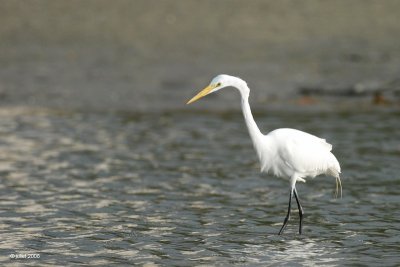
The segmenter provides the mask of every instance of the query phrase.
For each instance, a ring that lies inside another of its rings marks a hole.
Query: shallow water
[[[328,177],[320,177],[297,186],[305,210],[304,235],[297,235],[298,217],[295,209],[284,236],[276,235],[286,214],[289,182],[259,173],[258,163],[242,119],[240,111],[225,113],[177,112],[149,114],[120,114],[13,111],[1,110],[0,115],[0,218],[0,261],[2,265],[19,263],[24,265],[133,264],[194,266],[205,265],[314,266],[370,265],[395,266],[400,265],[400,177],[399,173],[400,151],[399,112],[392,111],[340,113],[272,112],[254,114],[262,131],[283,127],[298,128],[325,138],[334,145],[334,152],[342,165],[343,199],[334,199],[335,179]],[[40,259],[10,259],[9,254],[40,253]]]

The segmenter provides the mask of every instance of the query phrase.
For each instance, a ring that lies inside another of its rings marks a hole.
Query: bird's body
[[[239,78],[227,75],[219,75],[213,79],[209,85],[189,101],[188,104],[193,102],[208,94],[212,93],[226,87],[230,86],[238,89],[241,95],[241,101],[243,114],[248,130],[261,165],[261,171],[290,181],[290,192],[288,212],[279,234],[283,232],[288,222],[290,216],[291,200],[294,193],[298,205],[300,217],[300,224],[299,231],[300,235],[302,231],[302,226],[303,210],[301,206],[295,186],[297,181],[305,182],[306,178],[313,177],[323,174],[329,175],[336,178],[336,193],[341,189],[340,172],[340,165],[336,158],[331,152],[332,146],[323,139],[299,130],[287,128],[277,129],[270,132],[266,135],[262,134],[254,120],[248,100],[250,91],[246,82]]]
[[[304,182],[304,179],[309,177],[312,178],[321,174],[329,174],[335,177],[339,175],[340,169],[339,163],[335,157],[331,152],[332,146],[322,139],[310,134],[295,129],[285,128],[274,130],[263,136],[262,141],[264,149],[257,150],[261,165],[261,171],[278,177],[285,178],[296,177],[296,180]]]

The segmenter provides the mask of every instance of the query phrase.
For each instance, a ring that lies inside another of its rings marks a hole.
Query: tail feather
[[[342,198],[342,185],[341,181],[340,176],[335,177],[336,179],[336,187],[335,194],[335,198],[339,197],[338,196],[339,188],[340,190],[340,198]]]
[[[341,170],[341,169],[340,165],[335,156],[331,153],[331,160],[333,164],[332,165],[328,170],[328,174],[333,176],[336,180],[336,183],[335,198],[337,198],[340,190],[340,198],[342,198],[342,185],[340,176]]]

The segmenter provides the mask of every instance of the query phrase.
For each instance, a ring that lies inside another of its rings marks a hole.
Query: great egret
[[[297,181],[305,182],[305,178],[312,177],[322,174],[330,175],[336,178],[336,197],[340,187],[340,196],[342,193],[342,189],[340,177],[340,166],[338,161],[335,156],[331,153],[332,145],[326,142],[326,140],[299,130],[286,128],[278,129],[272,131],[265,136],[261,133],[253,117],[248,100],[250,91],[245,81],[237,77],[221,74],[212,79],[211,83],[186,103],[188,104],[192,103],[207,95],[226,87],[233,87],[239,90],[241,97],[241,104],[245,122],[261,165],[261,172],[269,173],[275,176],[290,180],[290,189],[288,210],[282,226],[278,234],[282,234],[289,221],[291,209],[291,201],[294,194],[298,207],[300,220],[299,227],[299,234],[302,234],[302,222],[304,213],[298,195],[295,185]]]

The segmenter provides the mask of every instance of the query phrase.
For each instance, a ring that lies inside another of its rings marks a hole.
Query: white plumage
[[[286,178],[295,176],[299,180],[304,182],[304,178],[310,177],[314,177],[320,174],[328,174],[337,177],[340,172],[340,167],[338,161],[331,152],[332,146],[324,140],[315,136],[295,129],[284,128],[275,130],[264,136],[262,141],[264,149],[260,150],[261,171],[272,174],[279,177]]]
[[[325,140],[305,132],[294,129],[287,128],[277,129],[272,131],[266,135],[262,134],[254,120],[248,101],[250,91],[246,82],[239,78],[222,74],[214,78],[209,85],[190,100],[187,102],[189,104],[209,94],[230,86],[238,89],[241,95],[241,101],[243,114],[248,130],[261,165],[261,171],[286,179],[290,180],[290,191],[288,212],[283,225],[279,233],[280,235],[285,228],[290,217],[291,200],[294,193],[299,210],[300,218],[299,234],[302,234],[302,226],[303,210],[299,200],[295,185],[297,181],[305,182],[306,178],[313,177],[323,174],[329,175],[336,178],[336,195],[340,187],[340,193],[341,195],[340,166],[335,156],[331,153],[332,145]]]

